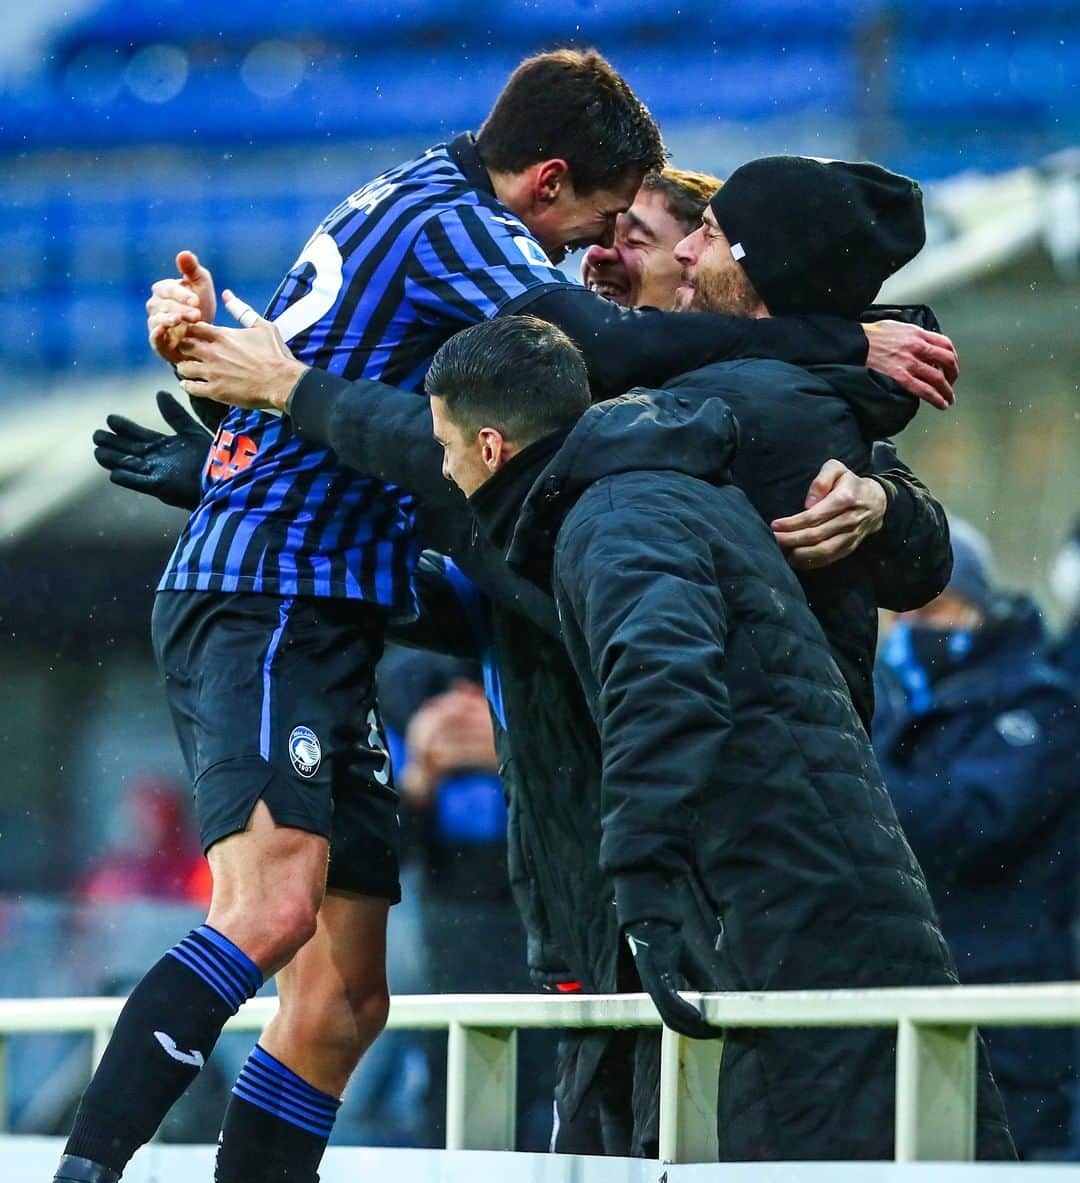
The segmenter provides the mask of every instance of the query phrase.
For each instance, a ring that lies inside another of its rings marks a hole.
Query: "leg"
[[[340,1095],[364,1052],[384,1028],[390,1004],[385,965],[388,900],[328,893],[320,912],[315,935],[278,977],[280,1010],[259,1040],[265,1050],[324,1092]]]
[[[226,837],[207,852],[213,878],[213,892],[207,923],[243,949],[259,967],[265,978],[275,975],[314,936],[325,889],[329,841],[321,835],[277,824],[264,800],[257,801],[246,830]]]
[[[313,933],[326,874],[327,840],[314,834],[276,826],[265,803],[259,801],[245,830],[225,838],[209,851],[214,887],[208,923],[180,942],[142,980],[125,1005],[104,1056],[83,1097],[57,1178],[107,1181],[118,1178],[134,1151],[152,1136],[166,1113],[207,1060],[227,1019],[259,988],[266,974],[288,961]]]
[[[338,1100],[362,1054],[385,1026],[389,1003],[385,971],[385,936],[389,901],[367,897],[329,893],[320,912],[315,935],[278,976],[280,1008],[239,1077],[226,1113],[215,1177],[218,1183],[308,1183],[317,1179],[317,1168],[332,1128]]]
[[[388,1002],[385,974],[385,931],[388,906],[399,898],[397,796],[390,785],[389,764],[374,702],[373,668],[381,650],[382,617],[365,617],[356,605],[319,605],[319,629],[288,659],[292,685],[319,695],[288,716],[283,734],[300,721],[315,731],[325,747],[320,772],[329,778],[333,799],[327,893],[313,938],[278,978],[281,1008],[238,1078],[225,1118],[216,1170],[217,1183],[313,1183],[336,1115],[338,1099],[361,1055],[385,1024]]]

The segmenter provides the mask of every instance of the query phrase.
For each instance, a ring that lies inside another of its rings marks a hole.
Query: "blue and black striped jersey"
[[[419,391],[433,355],[441,343],[464,326],[495,316],[503,305],[529,291],[572,282],[554,267],[522,222],[497,200],[469,135],[386,172],[345,200],[320,225],[273,297],[267,311],[296,356],[308,364],[350,378],[368,378]],[[223,420],[206,465],[202,501],[188,521],[159,585],[160,590],[254,591],[289,597],[303,595],[359,598],[405,612],[412,608],[411,575],[418,554],[411,527],[411,498],[403,490],[367,479],[339,466],[333,453],[307,444],[296,435],[287,416],[234,409]]]

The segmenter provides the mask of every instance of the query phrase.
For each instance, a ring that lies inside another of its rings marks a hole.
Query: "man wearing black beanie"
[[[774,156],[757,159],[739,167],[710,200],[706,223],[712,222],[726,239],[731,263],[737,263],[772,316],[814,312],[856,320],[873,301],[883,282],[918,253],[926,242],[922,198],[918,183],[875,164],[820,160],[796,156]]]
[[[846,365],[805,368],[766,361],[709,364],[664,384],[695,400],[720,397],[734,410],[742,435],[733,475],[791,556],[808,599],[829,640],[863,722],[868,725],[873,709],[873,667],[879,607],[903,611],[934,596],[947,581],[951,562],[944,512],[937,506],[936,530],[916,521],[880,461],[892,446],[878,444],[878,464],[872,464],[873,444],[903,429],[915,413],[917,402],[885,376]],[[870,307],[883,281],[918,253],[926,240],[919,184],[874,164],[773,155],[738,167],[707,204],[701,226],[674,248],[684,274],[673,303],[677,310],[705,310],[758,318],[811,310],[857,320],[874,318]],[[882,507],[865,517],[849,553],[838,562],[805,566],[799,557],[847,525],[861,509],[853,505],[846,516],[830,517],[834,504],[816,506],[829,492],[828,463],[836,481],[846,471],[875,478]],[[931,310],[919,307],[904,310],[929,329],[939,329]],[[910,567],[904,580],[896,578],[898,552]]]

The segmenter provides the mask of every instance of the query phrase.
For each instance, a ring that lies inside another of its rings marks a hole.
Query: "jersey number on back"
[[[305,264],[310,264],[315,272],[309,291],[283,311],[273,322],[286,342],[315,325],[333,308],[343,283],[343,260],[337,244],[330,234],[321,231],[311,238],[293,265],[294,272]]]

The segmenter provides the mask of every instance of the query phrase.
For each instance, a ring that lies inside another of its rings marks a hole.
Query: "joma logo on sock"
[[[205,1061],[201,1052],[196,1049],[186,1052],[179,1049],[173,1038],[163,1031],[155,1031],[154,1036],[168,1056],[179,1062],[193,1067],[199,1070],[204,1066]]]

